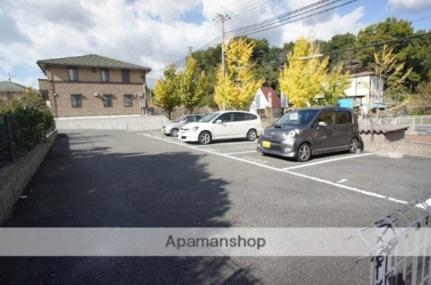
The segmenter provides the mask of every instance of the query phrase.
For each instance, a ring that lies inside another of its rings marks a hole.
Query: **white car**
[[[204,117],[199,122],[193,123],[189,123],[183,126],[178,133],[178,137],[181,141],[188,142],[198,142],[201,144],[208,144],[214,140],[243,138],[253,142],[262,131],[262,123],[260,118],[255,114],[249,112],[237,111],[223,111],[219,112],[210,113]]]
[[[179,129],[186,124],[192,122],[196,122],[200,120],[203,116],[204,115],[195,114],[191,114],[193,115],[186,115],[178,118],[173,122],[162,126],[161,132],[167,135],[176,137],[178,134]]]

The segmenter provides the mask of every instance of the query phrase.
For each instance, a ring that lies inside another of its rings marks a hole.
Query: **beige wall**
[[[101,82],[101,77],[100,75],[101,69],[97,68],[90,68],[78,67],[78,75],[79,81],[88,82]],[[46,68],[47,70],[47,76],[49,80],[60,81],[69,81],[67,70],[67,67],[50,66]],[[143,83],[145,76],[145,71],[131,70],[129,71],[130,83]],[[122,70],[114,70],[110,69],[109,72],[109,78],[111,83],[122,83]]]

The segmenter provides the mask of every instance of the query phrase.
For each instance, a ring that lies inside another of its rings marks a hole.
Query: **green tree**
[[[178,76],[176,67],[173,65],[167,67],[164,71],[164,79],[158,80],[155,85],[154,91],[155,95],[155,101],[156,105],[160,106],[164,111],[168,112],[168,118],[171,119],[171,114],[174,109],[181,103],[181,99],[180,95],[178,91]]]
[[[406,104],[410,112],[409,113],[413,115],[427,115],[431,114],[431,82],[421,82],[418,86],[417,90],[418,92],[417,93],[410,96],[409,97],[407,101],[406,99]]]
[[[221,109],[231,108],[238,109],[247,109],[250,105],[256,92],[261,86],[263,82],[262,80],[256,80],[253,71],[253,64],[251,60],[255,44],[242,39],[232,40],[226,48],[226,61],[225,74],[220,66],[217,76],[217,84],[215,88],[215,93],[214,100]]]
[[[182,104],[185,106],[189,113],[193,113],[193,111],[201,102],[203,98],[207,92],[207,87],[208,81],[204,71],[199,72],[197,65],[197,60],[190,55],[187,60],[185,69],[179,74],[179,90]]]
[[[334,35],[328,42],[326,46],[325,52],[331,53],[337,51],[342,51],[354,48],[356,43],[356,38],[354,34],[349,33],[344,34]],[[347,52],[332,53],[330,59],[330,66],[335,67],[343,63],[344,68],[352,72],[356,72],[360,70],[360,65],[354,56],[354,50]]]
[[[396,39],[413,35],[414,31],[410,22],[403,20],[399,20],[393,17],[391,17],[382,22],[368,26],[359,32],[357,38],[357,46],[367,46],[384,41]],[[358,60],[359,60],[364,68],[370,70],[374,68],[373,54],[380,52],[382,48],[381,44],[376,46],[372,46],[364,49],[358,50],[357,55]],[[402,62],[406,59],[407,51],[408,41],[399,41],[390,44],[393,49],[393,52],[397,55],[397,59]]]

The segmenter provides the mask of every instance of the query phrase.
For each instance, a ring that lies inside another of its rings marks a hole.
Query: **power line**
[[[252,3],[248,3],[249,6],[241,9],[239,9],[236,11],[231,12],[231,14],[229,14],[233,17],[248,13],[258,8],[266,6],[272,2],[272,0],[262,1],[263,0],[259,0],[253,5]]]
[[[269,65],[267,64],[280,65],[292,61],[305,61],[326,56],[324,55],[331,57],[332,55],[349,52],[353,52],[364,49],[368,48],[396,42],[407,41],[417,38],[427,36],[431,36],[431,32],[426,32],[428,33],[424,33],[405,37],[392,39],[390,40],[381,41],[367,45],[352,48],[335,50],[333,51],[324,52],[314,55],[312,55],[300,58],[284,59],[274,60],[265,62],[264,64]]]
[[[315,16],[335,9],[353,3],[359,0],[351,0],[341,4],[322,10],[318,11],[314,13],[297,18],[299,16],[310,13],[310,12],[318,10],[328,5],[328,4],[320,7],[314,8],[292,16],[284,18],[283,21],[276,23],[263,25],[250,28],[243,31],[235,32],[231,31],[231,34],[229,34],[231,37],[243,35],[249,35],[265,31],[283,26],[287,24],[295,22]],[[334,3],[339,1],[341,0],[334,0]]]
[[[431,32],[426,32],[428,33],[424,33],[405,37],[401,38],[397,38],[389,40],[381,41],[367,45],[340,50],[337,50],[328,52],[324,52],[316,55],[312,55],[307,58],[301,59],[300,58],[296,59],[291,59],[286,60],[286,62],[291,61],[298,61],[307,60],[318,57],[322,57],[326,55],[330,56],[336,54],[354,51],[360,50],[368,48],[396,42],[405,41],[409,41],[412,39],[427,36],[431,36]]]
[[[344,0],[321,0],[314,3],[305,6],[295,10],[279,15],[276,17],[267,19],[257,23],[232,30],[226,33],[222,32],[222,44],[224,41],[223,39],[226,34],[231,38],[235,36],[255,34],[255,33],[262,32],[267,30],[272,29],[291,23],[298,21],[321,14],[345,5],[346,5],[359,0],[351,0],[342,4],[331,7],[327,9],[323,10],[298,18],[297,17],[320,9],[331,5]],[[207,48],[216,42],[220,37],[217,37],[205,45],[195,51],[203,50]],[[178,65],[182,63],[188,57],[186,56],[178,60],[173,63],[173,65]],[[229,18],[227,14],[225,19],[222,23]],[[263,2],[263,3],[270,2],[271,0]],[[237,12],[241,10],[240,8]],[[243,9],[248,7],[244,7]],[[289,19],[293,19],[289,21]]]
[[[417,19],[413,21],[412,22],[412,23],[416,23],[417,22],[426,20],[431,19],[431,16],[426,16],[428,17],[424,17]]]
[[[343,0],[321,0],[316,2],[291,11],[290,10],[277,16],[269,18],[253,24],[245,26],[235,29],[228,31],[227,34],[232,33],[234,33],[252,28],[253,28],[267,24],[271,24],[280,22],[284,18],[286,17],[294,14],[314,7],[318,5],[329,1],[333,1],[337,2]]]

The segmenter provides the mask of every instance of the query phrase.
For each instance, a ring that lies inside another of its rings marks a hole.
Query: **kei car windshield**
[[[219,115],[221,113],[210,113],[206,115],[201,119],[200,118],[199,122],[205,122],[205,123],[209,122]]]
[[[276,122],[276,125],[282,125],[299,126],[303,126],[308,124],[314,117],[318,111],[319,110],[299,110],[297,111],[291,111],[285,114],[281,119]]]

